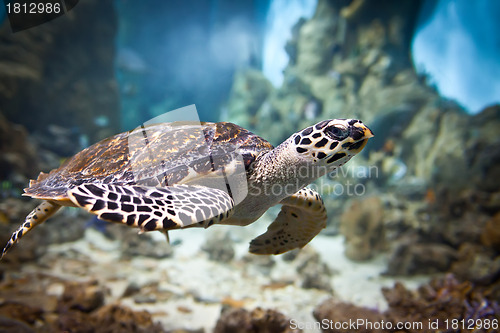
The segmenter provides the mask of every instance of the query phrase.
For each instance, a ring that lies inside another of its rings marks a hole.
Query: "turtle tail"
[[[58,210],[62,207],[57,204],[48,201],[44,201],[34,209],[26,218],[24,222],[12,235],[10,239],[4,248],[1,256],[0,260],[2,260],[4,256],[14,244],[18,242],[20,238],[24,236],[28,232],[36,226],[44,222]]]

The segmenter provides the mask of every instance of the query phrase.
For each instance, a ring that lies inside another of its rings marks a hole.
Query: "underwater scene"
[[[5,0],[0,5],[0,244],[0,332],[187,332],[191,333],[302,332],[500,332],[500,20],[499,0],[201,0],[197,1],[123,0]]]

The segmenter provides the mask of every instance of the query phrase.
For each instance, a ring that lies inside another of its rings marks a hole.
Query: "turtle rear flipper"
[[[57,204],[48,201],[44,201],[34,209],[26,218],[24,222],[12,235],[10,239],[4,248],[0,260],[1,260],[11,247],[22,237],[36,226],[44,222],[45,221],[61,208],[61,206]]]
[[[273,223],[268,227],[267,231],[250,242],[249,252],[256,254],[280,254],[296,248],[301,248],[311,241],[321,230],[325,228],[327,219],[326,210],[322,200],[316,192],[308,188],[305,188],[300,190],[292,196],[286,198],[280,202],[283,206],[279,214]]]
[[[228,194],[221,190],[206,187],[189,185],[177,185],[161,188],[133,185],[83,184],[68,191],[68,196],[74,204],[96,215],[101,219],[106,221],[126,224],[133,227],[137,227],[144,231],[179,229],[198,223],[206,227],[225,219],[232,214],[234,203],[232,199]]]

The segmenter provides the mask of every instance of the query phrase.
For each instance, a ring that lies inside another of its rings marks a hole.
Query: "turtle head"
[[[369,138],[373,137],[373,132],[359,120],[351,119],[335,119],[333,120],[324,120],[295,134],[292,138],[296,151],[300,157],[308,160],[315,165],[326,166],[329,170],[342,165],[364,148]]]

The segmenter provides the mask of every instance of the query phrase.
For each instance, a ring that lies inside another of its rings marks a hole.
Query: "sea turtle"
[[[208,227],[215,223],[245,226],[255,221],[273,205],[282,204],[281,212],[264,234],[251,241],[249,251],[256,254],[279,254],[305,245],[326,226],[326,211],[320,195],[306,186],[319,177],[342,165],[363,149],[372,133],[361,121],[352,119],[335,119],[322,121],[296,133],[275,148],[267,141],[240,126],[227,122],[194,124],[189,122],[159,123],[119,134],[99,142],[83,150],[49,173],[40,173],[37,180],[32,180],[24,195],[43,200],[26,218],[23,224],[14,232],[3,251],[2,256],[31,229],[45,221],[62,206],[80,207],[106,221],[121,223],[140,228],[141,232],[157,230],[165,233],[169,230],[195,226]]]

